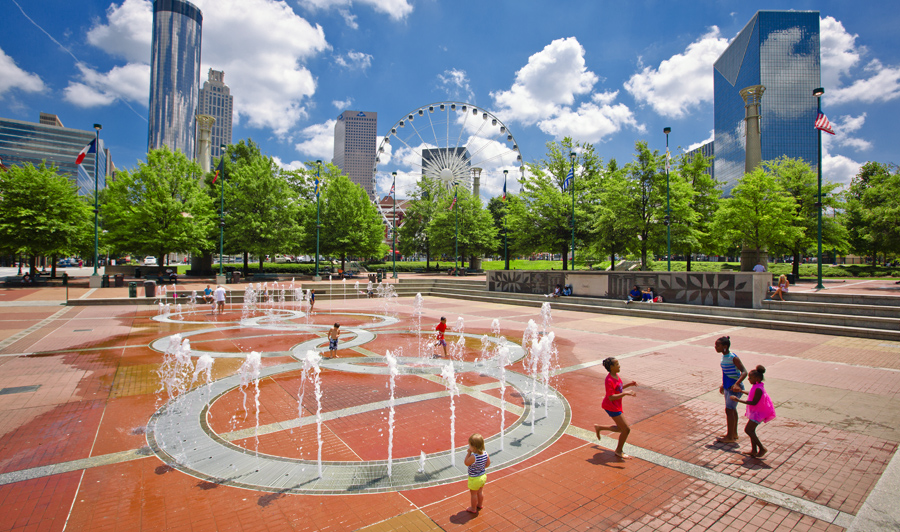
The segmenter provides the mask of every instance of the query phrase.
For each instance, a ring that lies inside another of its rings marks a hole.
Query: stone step
[[[820,303],[829,303],[849,305],[874,305],[900,307],[900,289],[894,294],[843,294],[831,293],[826,290],[819,292],[799,292],[801,293],[789,292],[786,296],[786,300],[793,302]]]
[[[900,306],[861,304],[852,304],[832,302],[818,302],[796,301],[792,298],[783,302],[778,300],[763,300],[763,308],[769,310],[834,314],[840,314],[866,316],[871,316],[900,319]]]

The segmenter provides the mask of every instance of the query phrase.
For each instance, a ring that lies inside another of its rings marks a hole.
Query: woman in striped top
[[[734,353],[730,352],[730,336],[723,336],[716,341],[715,348],[717,352],[723,354],[720,363],[723,375],[723,383],[718,391],[725,396],[725,409],[727,425],[727,430],[726,434],[717,438],[719,443],[736,443],[738,439],[737,427],[738,423],[737,402],[732,399],[732,395],[741,398],[744,388],[741,382],[747,378],[747,372],[739,358]]]
[[[471,506],[466,510],[471,513],[476,513],[483,508],[483,488],[486,482],[486,468],[490,466],[490,457],[486,451],[483,437],[476,432],[469,437],[469,446],[467,454],[464,460],[464,464],[468,467],[468,487],[470,491]]]

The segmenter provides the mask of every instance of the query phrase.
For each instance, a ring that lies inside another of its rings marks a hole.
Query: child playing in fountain
[[[309,295],[309,314],[313,314],[313,311],[315,303],[315,291],[311,288]]]
[[[334,323],[334,327],[328,330],[329,349],[330,355],[335,356],[338,346],[338,340],[340,332],[340,323]]]
[[[441,317],[440,322],[435,328],[436,332],[436,342],[433,346],[442,346],[444,359],[448,356],[447,351],[447,344],[445,338],[445,332],[447,328],[446,317]],[[434,355],[434,358],[439,358],[441,355]]]
[[[601,431],[619,432],[618,444],[614,454],[621,460],[631,458],[624,453],[624,446],[631,429],[623,415],[622,400],[623,396],[636,396],[634,391],[624,392],[625,388],[637,386],[635,381],[623,385],[622,379],[618,376],[620,369],[619,362],[613,357],[607,357],[602,363],[609,373],[605,380],[605,386],[606,394],[602,402],[601,406],[617,424],[607,426],[595,425],[595,431],[599,441]]]
[[[488,454],[485,450],[485,445],[483,437],[480,434],[476,433],[470,436],[468,440],[469,445],[467,453],[463,463],[468,467],[468,487],[470,491],[470,498],[471,506],[466,510],[471,513],[477,514],[479,510],[483,508],[484,498],[483,493],[483,489],[486,482],[486,468],[490,466],[491,462]]]
[[[767,453],[767,449],[762,445],[756,433],[756,427],[761,423],[765,423],[776,418],[774,406],[763,384],[765,369],[761,364],[748,373],[748,379],[752,386],[748,394],[748,400],[743,400],[735,395],[731,395],[731,401],[747,404],[745,415],[748,419],[744,432],[751,438],[751,451],[743,453],[755,458],[761,458]]]

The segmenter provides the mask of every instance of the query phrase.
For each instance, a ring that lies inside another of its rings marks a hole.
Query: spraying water
[[[314,394],[316,401],[317,442],[318,448],[317,456],[318,472],[319,478],[322,478],[322,449],[323,445],[322,432],[322,416],[321,412],[322,406],[321,401],[322,397],[320,367],[321,355],[316,350],[308,350],[303,359],[303,370],[301,384],[300,396],[298,409],[302,417],[302,406],[305,393],[305,385],[308,377],[314,385]]]
[[[418,472],[420,473],[424,473],[425,471],[425,467],[426,455],[424,451],[420,451],[419,466]]]
[[[450,345],[450,350],[449,354],[451,359],[462,360],[465,351],[464,322],[463,318],[461,316],[457,318],[455,325],[451,329],[452,331],[457,333],[458,335],[457,341]]]
[[[424,313],[424,299],[420,292],[415,295],[413,314],[415,318],[416,328],[416,340],[418,351],[417,353],[420,358],[423,356],[422,352],[423,342],[422,344],[421,325],[421,320]]]
[[[548,414],[550,373],[553,357],[556,348],[554,344],[555,332],[550,332],[535,343],[534,351],[535,349],[534,358],[539,362],[540,368],[540,377],[543,389],[543,395],[545,411],[545,418]]]
[[[453,362],[449,362],[441,368],[441,378],[445,381],[450,397],[450,447],[451,467],[456,465],[454,449],[455,435],[455,396],[459,395],[459,389],[456,380]]]
[[[542,320],[542,333],[546,334],[552,324],[551,306],[549,302],[543,302],[540,313]]]
[[[500,413],[501,417],[500,426],[500,450],[504,450],[505,418],[505,395],[506,385],[505,376],[506,368],[510,363],[510,353],[509,348],[505,345],[500,345],[497,350],[497,354],[496,358],[499,372],[500,390]]]
[[[387,461],[388,467],[388,477],[392,476],[392,453],[394,430],[395,408],[395,379],[399,372],[396,359],[390,350],[387,350],[386,356],[389,372],[389,385],[390,393],[389,402],[388,425],[389,432],[388,441],[388,457]]]
[[[205,374],[206,393],[207,399],[207,413],[211,394],[212,374],[212,370],[214,359],[205,353],[198,359],[192,376],[191,387],[196,383],[201,376]]]
[[[241,379],[241,390],[243,394],[244,420],[247,416],[247,407],[246,402],[247,398],[246,391],[248,387],[253,386],[254,390],[255,412],[255,435],[256,451],[258,456],[258,446],[259,442],[258,438],[259,418],[260,403],[259,398],[260,393],[259,386],[259,382],[261,366],[261,354],[255,351],[248,354],[244,362],[238,371]]]
[[[354,293],[356,293],[356,296],[358,300],[359,298],[360,293],[359,288],[359,281],[355,281],[354,284]]]

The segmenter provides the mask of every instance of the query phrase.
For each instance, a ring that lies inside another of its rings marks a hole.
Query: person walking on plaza
[[[467,453],[463,463],[468,467],[468,487],[470,491],[470,500],[471,506],[466,510],[471,513],[477,514],[479,510],[483,508],[484,500],[483,490],[486,483],[486,468],[490,466],[491,462],[488,454],[485,450],[485,445],[483,437],[480,434],[476,433],[470,436],[468,440],[469,445]]]
[[[218,284],[214,293],[214,297],[216,304],[216,310],[220,313],[224,313],[225,309],[225,297],[226,293],[225,288]]]
[[[338,340],[340,333],[340,324],[335,322],[333,328],[329,329],[328,333],[329,347],[329,354],[333,357],[336,353],[338,346]]]
[[[607,426],[595,425],[595,432],[599,441],[601,431],[619,432],[618,444],[614,454],[621,460],[631,458],[624,451],[624,446],[630,432],[630,427],[623,414],[622,397],[636,395],[634,391],[624,391],[625,388],[638,386],[635,381],[623,385],[623,380],[619,377],[620,367],[619,361],[613,357],[607,357],[602,363],[605,369],[609,372],[605,380],[605,396],[602,402],[601,406],[613,420],[616,424]]]
[[[716,352],[723,354],[720,363],[723,376],[723,383],[718,390],[724,395],[727,429],[726,434],[717,438],[719,443],[736,443],[738,439],[737,426],[738,422],[737,403],[731,397],[742,397],[744,388],[742,382],[747,376],[747,372],[738,356],[730,351],[730,336],[724,336],[715,341]]]
[[[755,458],[763,458],[767,452],[767,448],[763,446],[756,433],[757,426],[761,423],[766,423],[776,418],[775,409],[770,397],[766,392],[763,382],[766,369],[761,365],[757,365],[755,369],[749,371],[748,380],[752,384],[745,401],[736,396],[731,396],[732,401],[747,404],[745,415],[748,420],[744,430],[751,440],[751,451],[743,453]]]
[[[436,341],[434,346],[441,346],[443,351],[444,358],[447,358],[447,346],[445,338],[445,332],[447,328],[446,317],[441,317],[440,322],[435,328],[436,332]],[[434,358],[438,358],[440,356],[435,354]]]

